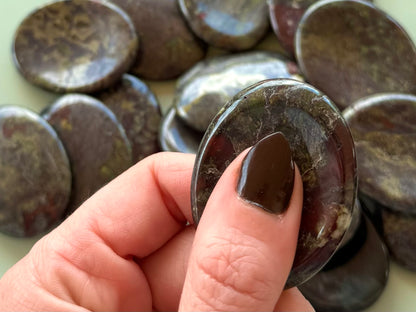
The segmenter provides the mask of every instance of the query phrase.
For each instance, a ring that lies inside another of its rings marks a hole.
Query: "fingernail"
[[[276,214],[281,214],[285,212],[289,203],[293,189],[294,181],[294,163],[292,159],[292,153],[288,142],[281,132],[277,132],[267,136],[254,145],[248,153],[243,161],[237,188],[238,195],[243,199],[269,212]]]

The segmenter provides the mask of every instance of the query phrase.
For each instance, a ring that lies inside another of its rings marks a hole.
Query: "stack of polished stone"
[[[63,96],[38,115],[21,107],[0,107],[0,231],[9,235],[26,237],[44,233],[71,213],[94,192],[136,162],[161,150],[197,154],[191,188],[194,223],[198,223],[209,195],[225,168],[239,153],[271,133],[279,131],[288,139],[304,183],[304,205],[297,252],[287,287],[297,286],[319,311],[356,311],[370,306],[381,295],[388,278],[390,256],[402,265],[416,272],[416,125],[416,48],[400,25],[369,1],[351,0],[127,0],[98,1],[88,0],[65,0],[51,3],[32,12],[17,28],[13,48],[15,65],[29,82]],[[144,80],[176,80],[176,88],[171,107],[162,107]],[[268,35],[281,53],[262,50],[257,46]]]

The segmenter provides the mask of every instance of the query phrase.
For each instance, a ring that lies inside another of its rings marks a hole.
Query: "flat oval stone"
[[[177,84],[173,103],[176,107],[178,116],[184,120],[189,126],[204,133],[211,121],[222,107],[239,91],[259,81],[274,78],[295,78],[297,73],[297,65],[293,62],[288,60],[277,54],[269,52],[249,52],[245,53],[216,57],[200,62],[192,68],[180,78]]]
[[[307,81],[326,94],[342,109],[363,97],[377,93],[384,92],[416,93],[416,49],[410,38],[400,25],[385,13],[366,1],[338,0],[318,2],[307,9],[300,22],[296,34],[296,56],[301,70]]]
[[[345,110],[343,114],[350,127],[356,147],[359,182],[359,192],[394,210],[409,213],[416,214],[416,96],[405,94],[389,93],[370,96],[359,100]]]
[[[355,230],[354,234],[344,247],[340,248],[322,270],[305,283],[299,286],[299,289],[317,311],[336,311],[345,312],[349,311],[353,312],[363,310],[375,302],[381,295],[387,283],[389,272],[389,254],[386,247],[369,219],[365,215],[360,213],[358,216],[359,225]]]
[[[408,269],[416,272],[416,214],[411,215],[393,211],[385,207],[379,206],[381,213],[383,229],[383,238],[389,250],[391,257],[400,265]]]
[[[270,15],[270,19],[272,27],[277,37],[284,47],[289,53],[294,54],[294,41],[296,30],[298,26],[300,20],[304,13],[309,7],[311,5],[317,2],[319,0],[268,0],[269,11]]]
[[[140,49],[135,62],[131,70],[134,75],[148,79],[163,80],[175,78],[184,72],[200,60],[204,58],[206,52],[206,48],[202,42],[198,40],[187,26],[179,10],[176,0],[110,0],[114,3],[119,6],[128,13],[134,24],[140,40]]]
[[[226,168],[237,155],[267,135],[279,131],[283,133],[290,145],[294,159],[301,173],[304,187],[304,205],[297,249],[293,267],[286,284],[287,288],[299,285],[321,269],[335,251],[350,223],[352,210],[356,195],[356,168],[354,147],[350,132],[343,118],[332,102],[324,95],[310,85],[295,80],[285,79],[274,79],[260,82],[238,93],[222,110],[210,125],[202,141],[197,154],[191,185],[191,199],[194,222],[198,223],[201,217],[206,203],[215,185]]]
[[[101,102],[89,96],[77,94],[64,95],[54,103],[44,112],[43,116],[53,127],[62,141],[69,157],[73,175],[72,192],[67,211],[69,214],[73,211],[100,188],[131,166],[132,162],[131,147],[124,130],[112,112]]]
[[[159,136],[159,142],[162,150],[167,151],[175,152],[190,153],[195,154],[198,149],[200,141],[202,140],[203,134],[191,128],[185,124],[183,122],[176,114],[176,109],[172,106],[163,118],[161,124]]]
[[[2,106],[0,110],[0,232],[17,237],[30,237],[47,231],[59,221],[64,213],[68,202],[71,190],[71,172],[68,158],[63,146],[56,133],[50,125],[38,115],[24,108],[15,106]]]
[[[216,0],[179,0],[179,5],[182,12],[190,27],[196,35],[209,44],[213,46],[227,50],[238,51],[250,49],[264,37],[269,27],[269,23],[266,0],[234,0],[230,1]]]
[[[13,46],[13,53],[15,64],[25,78],[34,84],[46,89],[57,92],[92,92],[109,86],[119,79],[125,71],[129,69],[136,56],[138,47],[138,39],[132,22],[124,12],[112,4],[99,1],[87,0],[60,0],[47,5],[36,10],[26,17],[16,31]]]
[[[125,74],[119,83],[95,96],[111,109],[121,123],[132,146],[133,162],[139,161],[147,156],[160,151],[158,140],[158,131],[161,119],[161,113],[159,104],[155,96],[146,84],[139,79],[131,75]]]

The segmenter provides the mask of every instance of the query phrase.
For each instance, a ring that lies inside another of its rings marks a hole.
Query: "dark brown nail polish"
[[[267,136],[254,145],[248,153],[243,161],[237,187],[237,191],[240,197],[254,205],[258,206],[271,213],[280,214],[285,212],[289,203],[293,189],[294,181],[294,163],[292,159],[292,153],[288,142],[281,132],[277,132]]]

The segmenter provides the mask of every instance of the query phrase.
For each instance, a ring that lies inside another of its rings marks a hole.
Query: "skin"
[[[282,292],[292,264],[295,252],[302,205],[302,181],[296,168],[295,183],[288,209],[283,215],[274,215],[251,205],[237,196],[236,189],[241,162],[247,150],[235,159],[223,174],[212,194],[196,231],[193,225],[186,225],[187,221],[192,222],[190,202],[190,186],[194,156],[190,154],[168,153],[158,153],[144,159],[105,186],[90,198],[58,227],[38,241],[27,256],[10,269],[0,280],[0,310],[15,311],[66,310],[99,310],[103,311],[128,310],[172,310],[265,311],[279,310],[290,311],[314,311],[311,306],[295,287]]]

